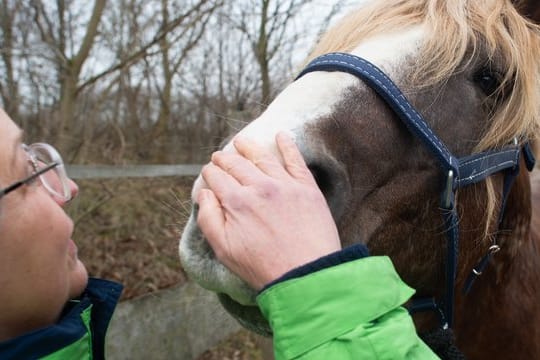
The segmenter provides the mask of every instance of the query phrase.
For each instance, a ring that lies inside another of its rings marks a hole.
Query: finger
[[[225,217],[220,204],[214,193],[208,189],[201,189],[197,199],[199,206],[197,221],[199,227],[212,247],[218,246],[221,242],[225,240]]]
[[[201,175],[208,186],[213,192],[219,201],[223,201],[224,197],[228,194],[234,191],[237,191],[241,184],[233,177],[225,172],[224,170],[212,163],[208,163],[210,164],[205,165],[201,171]]]
[[[287,172],[277,157],[272,152],[253,141],[246,138],[239,137],[234,139],[233,143],[237,151],[243,156],[250,161],[263,172],[272,177],[279,178],[288,177]]]
[[[262,175],[267,176],[263,172],[250,161],[244,157],[238,154],[229,152],[218,151],[212,154],[211,161],[228,174],[237,180],[240,184],[245,185],[256,183],[257,179]]]
[[[312,174],[306,164],[302,155],[293,139],[285,132],[279,132],[276,136],[276,142],[279,150],[284,160],[284,165],[289,174],[294,178],[299,180],[306,181],[311,183],[315,181]]]

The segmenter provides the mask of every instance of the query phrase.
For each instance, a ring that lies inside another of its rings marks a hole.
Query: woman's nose
[[[79,192],[79,188],[77,184],[71,179],[69,179],[69,187],[71,195],[71,199],[73,199],[77,196]]]
[[[67,180],[68,182],[68,189],[69,193],[71,196],[69,200],[65,200],[67,199],[59,196],[52,196],[53,198],[57,203],[59,205],[63,207],[64,206],[78,195],[79,191],[78,185],[72,180],[68,178]]]

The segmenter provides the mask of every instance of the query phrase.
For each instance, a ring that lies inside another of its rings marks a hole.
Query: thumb
[[[214,193],[208,189],[201,189],[197,199],[199,206],[197,221],[198,225],[212,247],[213,248],[221,242],[224,241],[225,227],[225,219],[222,207]]]

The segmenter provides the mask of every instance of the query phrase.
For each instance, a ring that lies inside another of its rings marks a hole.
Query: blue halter
[[[455,157],[448,149],[390,78],[376,66],[362,58],[347,53],[329,53],[312,60],[296,79],[308,73],[316,71],[336,71],[349,73],[361,79],[379,95],[401,120],[412,134],[420,140],[423,144],[438,160],[446,181],[442,192],[441,205],[447,239],[446,278],[445,300],[438,302],[433,298],[414,299],[409,311],[413,313],[418,311],[433,310],[440,314],[441,324],[444,328],[452,326],[454,315],[454,299],[457,265],[459,237],[459,225],[455,199],[456,189],[479,182],[498,172],[505,171],[502,207],[499,217],[501,222],[507,197],[513,182],[519,171],[520,154],[523,153],[526,165],[529,171],[533,170],[535,160],[528,143],[520,146],[515,139],[513,144],[498,150],[488,151],[460,158]],[[464,291],[468,292],[475,278],[480,275],[489,262],[492,255],[499,250],[498,245],[494,242],[466,281]]]

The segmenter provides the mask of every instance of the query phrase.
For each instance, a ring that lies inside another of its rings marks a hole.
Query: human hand
[[[285,164],[272,153],[248,139],[236,138],[233,143],[239,154],[219,151],[212,155],[211,162],[203,168],[202,175],[209,189],[201,189],[198,195],[199,211],[197,220],[200,228],[220,261],[257,290],[290,270],[333,252],[341,249],[338,232],[325,199],[292,139],[284,133],[277,133],[276,142]]]

